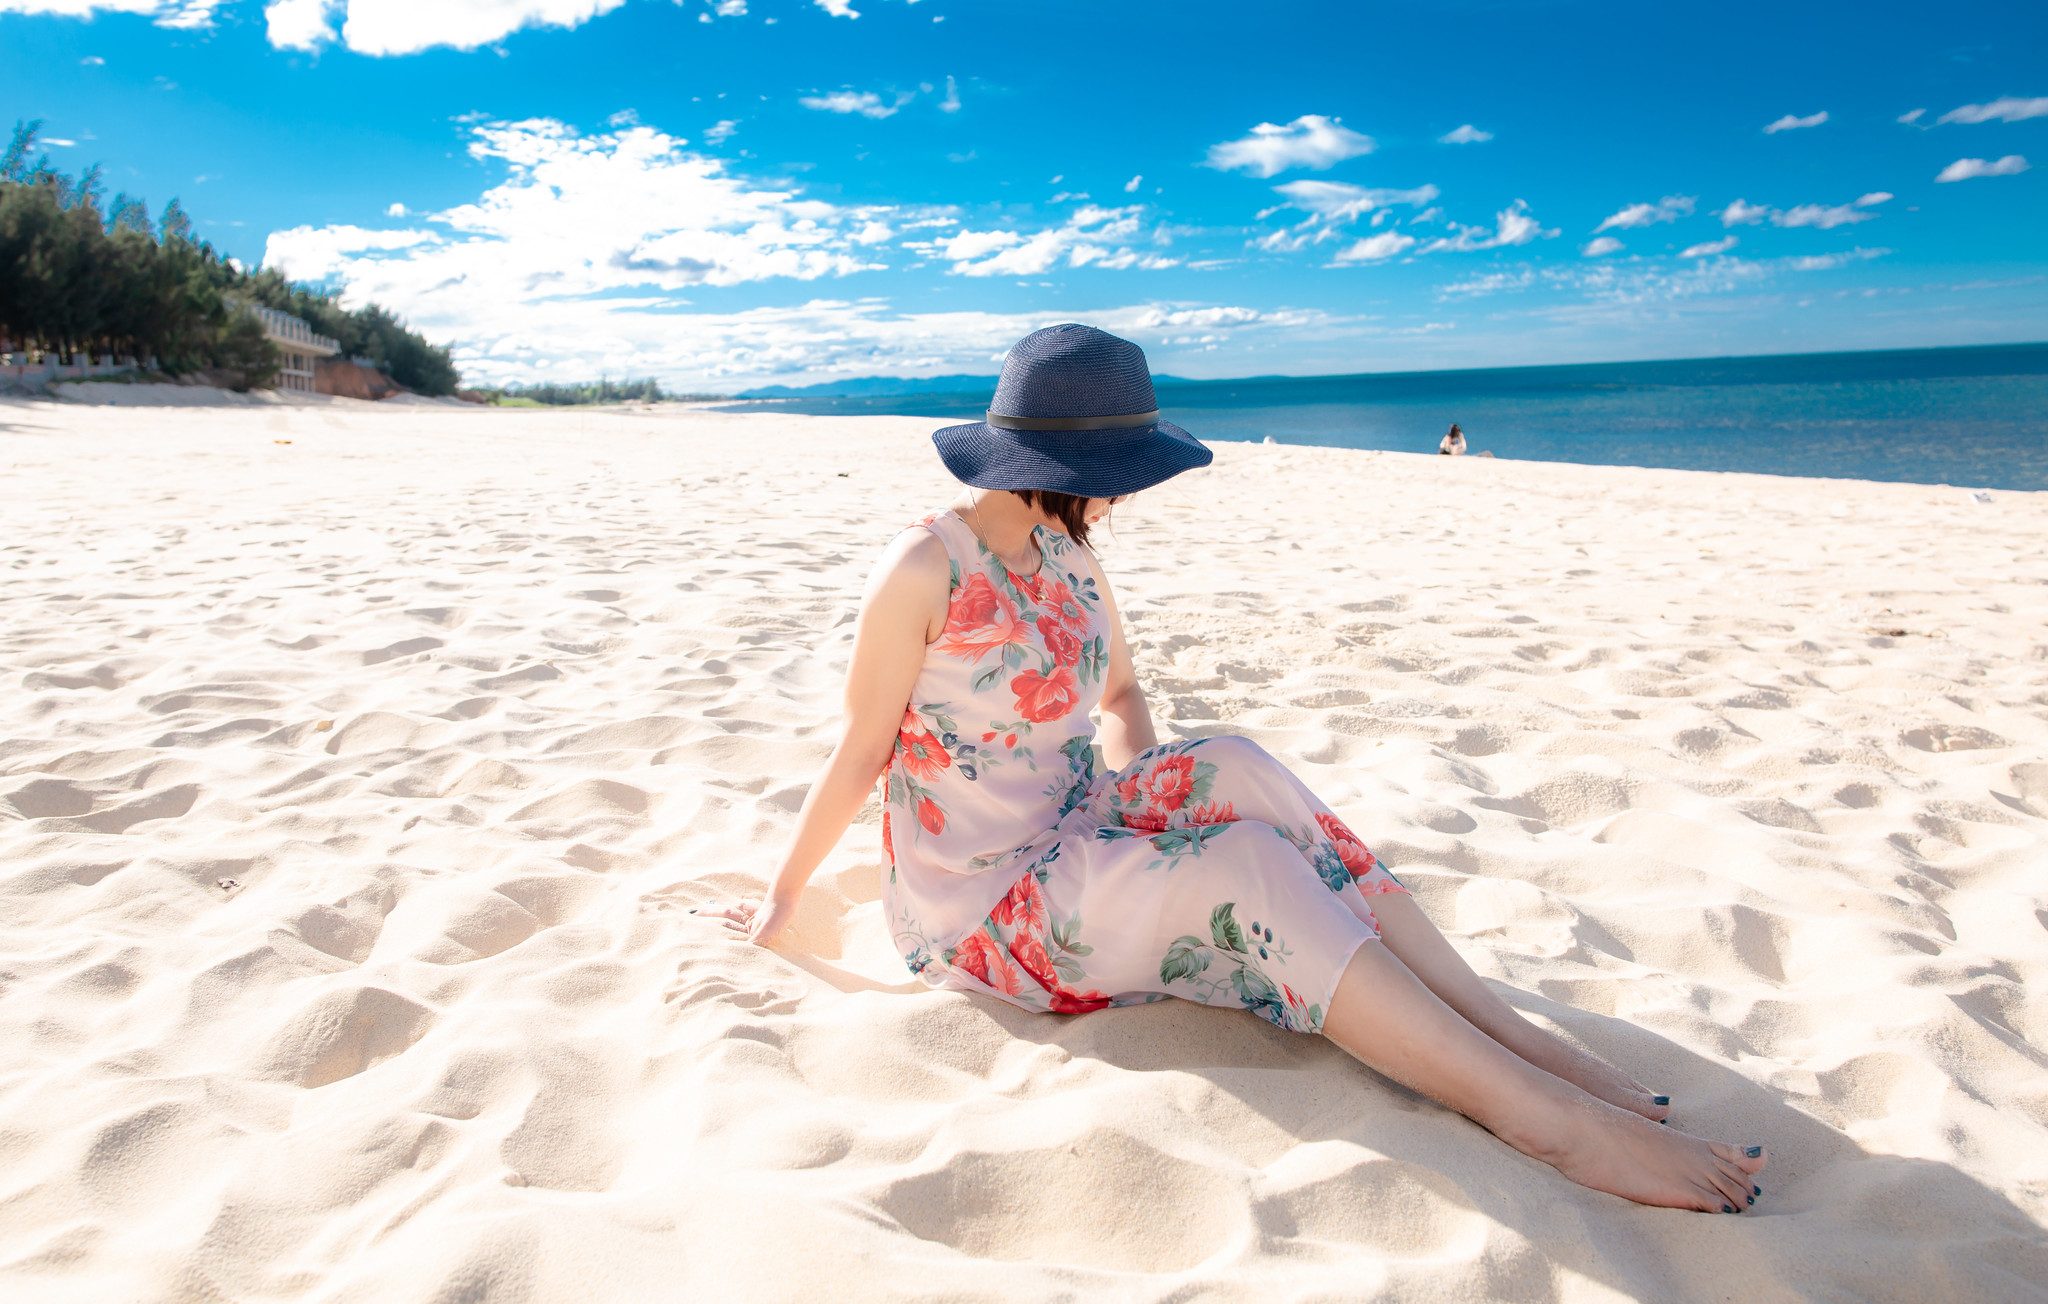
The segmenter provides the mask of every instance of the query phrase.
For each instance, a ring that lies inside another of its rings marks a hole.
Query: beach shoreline
[[[687,908],[759,889],[831,739],[861,579],[894,532],[952,496],[921,419],[320,402],[169,408],[0,400],[9,537],[0,547],[0,944],[2,1282],[19,1299],[798,1299],[1367,1296],[1510,1299],[2017,1298],[2048,1293],[2048,1006],[2048,494],[1917,485],[1219,442],[1216,462],[1121,507],[1103,553],[1164,738],[1244,733],[1284,760],[1368,841],[1481,973],[1525,1011],[1673,1095],[1680,1127],[1773,1148],[1764,1201],[1739,1219],[1650,1210],[1580,1188],[1315,1040],[1179,1001],[1068,1019],[921,988],[894,954],[880,909],[880,818],[872,804],[813,881],[790,944],[772,953],[731,941]]]

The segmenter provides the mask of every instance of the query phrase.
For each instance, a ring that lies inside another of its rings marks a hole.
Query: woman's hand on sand
[[[719,918],[727,929],[763,946],[772,944],[794,919],[795,902],[783,903],[772,898],[766,902],[743,900],[728,904],[715,904],[696,908],[692,913]]]

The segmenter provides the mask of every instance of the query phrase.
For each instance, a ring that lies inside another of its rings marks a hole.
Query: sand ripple
[[[858,586],[878,547],[937,498],[923,423],[305,407],[92,411],[9,402],[0,601],[0,1272],[9,1298],[415,1300],[1014,1298],[2001,1299],[2048,1298],[2048,761],[2048,494],[1976,503],[1945,489],[1223,446],[1216,468],[1142,497],[1105,551],[1163,727],[1176,736],[1245,733],[1283,757],[1374,844],[1466,954],[1526,1010],[1673,1094],[1686,1127],[1775,1147],[1760,1215],[1721,1219],[1641,1209],[1580,1189],[1316,1041],[1183,1003],[1056,1019],[917,988],[890,951],[878,901],[879,831],[872,807],[820,873],[784,954],[737,945],[687,908],[757,889],[830,742]]]

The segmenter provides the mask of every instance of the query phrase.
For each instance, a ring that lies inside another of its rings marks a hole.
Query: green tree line
[[[612,404],[630,402],[658,402],[723,396],[680,394],[665,391],[652,379],[616,382],[603,379],[597,382],[571,383],[547,383],[478,390],[478,394],[493,402],[522,402],[550,406]]]
[[[282,359],[244,303],[259,303],[305,319],[314,330],[337,339],[344,355],[368,357],[401,385],[427,395],[454,394],[459,379],[446,347],[436,348],[377,304],[351,311],[340,307],[337,293],[292,283],[273,268],[247,272],[194,236],[191,220],[173,198],[153,224],[143,200],[122,193],[109,200],[97,165],[74,180],[52,167],[47,153],[31,162],[41,122],[18,123],[0,163],[0,336],[11,350],[151,358],[168,374],[221,371],[240,389],[272,382]]]

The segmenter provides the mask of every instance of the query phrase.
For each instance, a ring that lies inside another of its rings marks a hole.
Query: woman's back
[[[1016,576],[988,550],[958,513],[946,510],[916,522],[943,542],[952,563],[945,631],[927,648],[886,776],[885,850],[892,862],[887,905],[892,922],[908,911],[934,941],[974,928],[1008,889],[1015,875],[1002,873],[1058,838],[1060,821],[1082,805],[1094,780],[1092,711],[1102,695],[1109,639],[1092,570],[1079,547],[1063,534],[1040,527],[1034,536],[1044,562],[1032,577]]]

